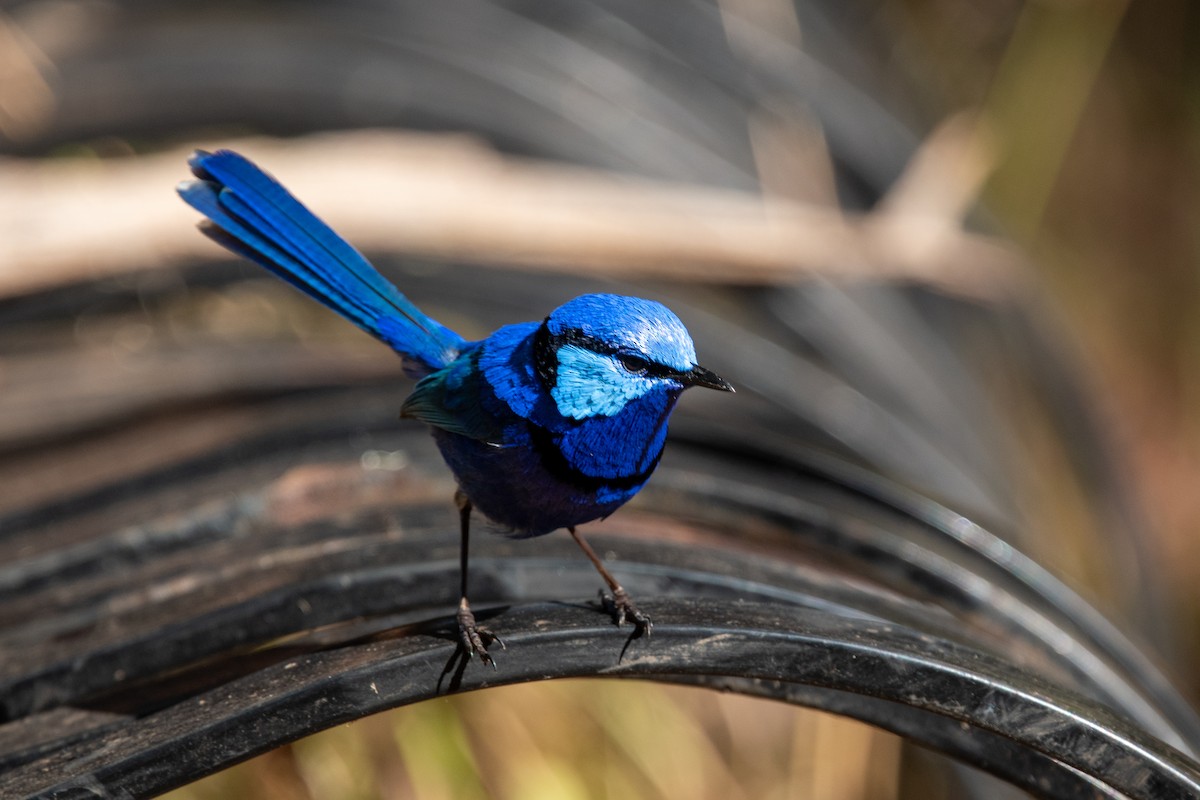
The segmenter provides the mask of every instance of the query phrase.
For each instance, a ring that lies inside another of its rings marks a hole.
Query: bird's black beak
[[[681,375],[686,386],[698,386],[723,391],[732,392],[736,391],[733,386],[714,372],[703,367],[696,365],[689,371]]]

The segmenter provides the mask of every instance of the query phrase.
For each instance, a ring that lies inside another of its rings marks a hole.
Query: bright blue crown
[[[687,371],[696,364],[695,346],[683,324],[675,314],[660,303],[640,298],[608,294],[589,294],[574,299],[557,308],[548,319],[547,327],[552,335],[569,335],[575,331],[590,339],[601,342],[617,350],[641,354],[652,361],[680,371]]]

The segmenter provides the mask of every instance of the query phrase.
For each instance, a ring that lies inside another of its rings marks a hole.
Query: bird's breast
[[[673,398],[665,397],[654,403],[642,399],[617,416],[583,420],[558,429],[542,426],[528,419],[510,417],[504,447],[495,447],[445,430],[434,430],[440,450],[469,498],[483,514],[518,535],[536,535],[606,517],[635,495],[648,480],[661,457]]]

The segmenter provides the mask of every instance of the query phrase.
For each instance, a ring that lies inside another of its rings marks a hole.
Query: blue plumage
[[[189,162],[196,179],[179,185],[180,196],[209,219],[200,228],[224,247],[255,261],[388,344],[403,357],[405,372],[420,379],[401,412],[431,425],[438,448],[459,482],[462,543],[462,596],[458,617],[462,645],[492,664],[485,647],[496,637],[476,625],[466,597],[469,518],[473,507],[517,536],[536,536],[566,527],[601,573],[613,594],[608,600],[619,624],[628,617],[636,623],[635,633],[648,632],[650,624],[576,531],[576,525],[609,515],[641,489],[657,465],[663,449],[669,416],[682,390],[694,385],[733,391],[727,382],[696,364],[694,344],[680,320],[661,303],[609,294],[584,295],[559,307],[543,321],[504,326],[483,341],[469,342],[420,312],[359,253],[253,163],[232,151],[198,152]]]
[[[226,248],[257,262],[393,347],[404,358],[406,373],[418,378],[451,362],[466,342],[459,336],[425,315],[372,267],[366,259],[269,176],[241,155],[227,150],[211,154],[200,151],[188,163],[199,180],[185,182],[177,188],[183,199],[210,219],[201,230]]]

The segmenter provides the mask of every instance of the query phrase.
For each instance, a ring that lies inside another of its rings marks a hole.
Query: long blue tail
[[[466,342],[458,335],[422,313],[349,244],[278,183],[249,160],[232,151],[222,150],[212,153],[197,151],[188,163],[197,180],[182,182],[176,190],[187,203],[209,218],[200,227],[201,231],[224,247],[263,266],[391,346],[404,357],[405,372],[418,378],[451,362]]]

